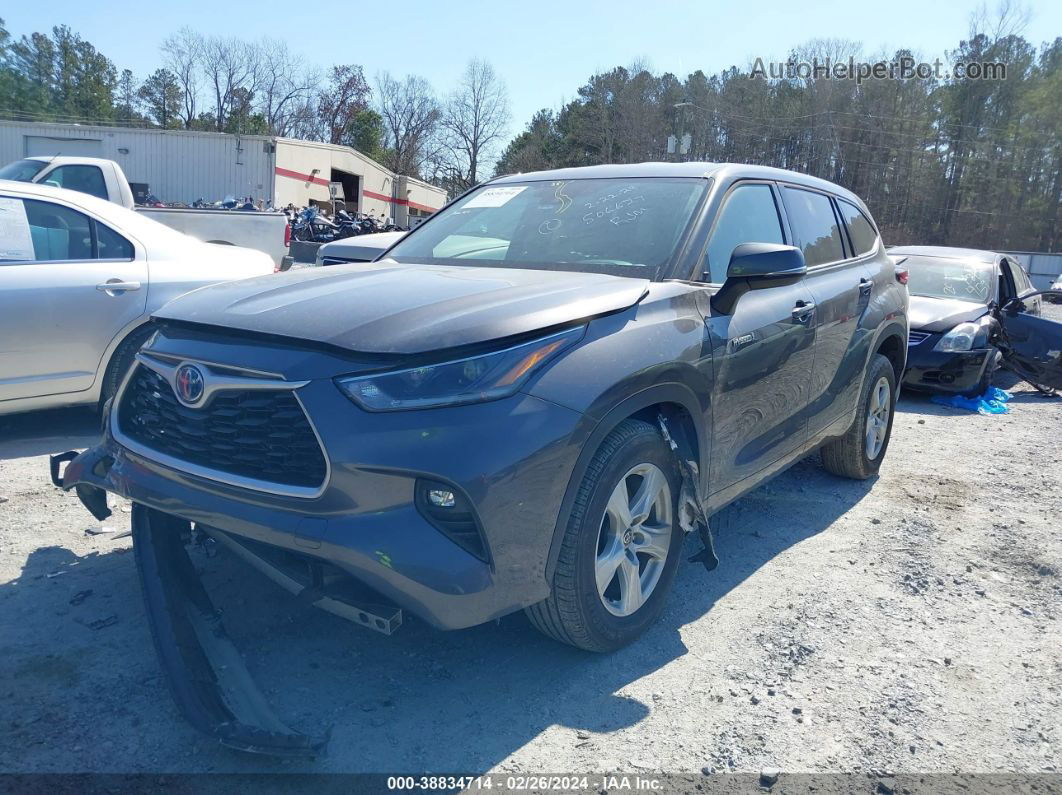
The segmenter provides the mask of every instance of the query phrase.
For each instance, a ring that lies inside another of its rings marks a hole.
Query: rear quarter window
[[[95,225],[97,250],[97,258],[113,260],[131,260],[134,256],[134,249],[132,244],[126,239],[108,227],[96,221]]]

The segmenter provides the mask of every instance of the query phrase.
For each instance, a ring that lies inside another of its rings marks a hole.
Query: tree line
[[[1006,80],[977,80],[952,78],[853,81],[819,78],[752,79],[749,70],[732,68],[710,76],[698,70],[682,81],[672,74],[656,74],[641,64],[594,74],[560,110],[540,110],[506,148],[496,167],[501,174],[570,166],[669,159],[760,164],[790,169],[825,178],[848,188],[866,200],[888,244],[933,244],[1009,250],[1058,251],[1062,246],[1062,37],[1038,47],[1010,30],[1003,18],[991,32],[976,30],[948,55],[948,63],[1006,63]],[[821,39],[792,51],[793,62],[868,60],[854,42]],[[689,152],[668,153],[668,138],[689,136]],[[899,50],[893,60],[912,54]]]
[[[426,79],[413,75],[398,77],[385,70],[377,72],[371,85],[359,64],[338,64],[324,70],[308,65],[281,40],[266,38],[252,42],[235,37],[209,36],[187,27],[165,38],[160,48],[162,66],[139,81],[130,69],[122,69],[66,25],[13,39],[0,18],[0,118],[33,121],[74,122],[280,136],[350,145],[397,172],[427,179],[454,193],[482,181],[500,150],[510,117],[506,88],[489,63],[473,58],[450,93],[440,96]]]

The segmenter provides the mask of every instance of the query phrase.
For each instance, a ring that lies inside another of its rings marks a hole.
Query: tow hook
[[[693,459],[693,446],[686,437],[684,429],[679,425],[674,436],[669,430],[666,419],[662,413],[658,415],[658,423],[663,437],[678,460],[683,479],[683,486],[679,505],[680,522],[684,530],[688,532],[696,528],[703,547],[701,551],[689,558],[689,562],[700,562],[708,572],[717,568],[719,561],[714,549],[714,543],[707,515],[704,511],[700,490],[696,463]]]

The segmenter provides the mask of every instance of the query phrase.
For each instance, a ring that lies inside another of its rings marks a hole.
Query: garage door
[[[26,157],[39,156],[53,156],[57,155],[74,156],[102,157],[102,141],[98,139],[76,138],[63,138],[39,136],[25,136]]]

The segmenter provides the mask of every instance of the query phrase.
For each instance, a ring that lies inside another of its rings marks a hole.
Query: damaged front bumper
[[[276,756],[317,757],[325,754],[331,729],[313,735],[292,730],[276,716],[248,671],[201,582],[185,547],[192,531],[191,523],[140,504],[134,504],[131,517],[134,553],[155,649],[172,695],[180,711],[194,728],[217,739],[222,745],[242,751]],[[65,453],[51,458],[52,481],[59,487],[73,488],[87,509],[100,521],[110,515],[104,489],[84,482],[87,474],[105,478],[115,460],[102,445],[82,453]],[[69,463],[65,473],[59,472],[63,463]]]
[[[317,527],[367,521],[348,512],[325,514],[323,518],[270,505],[271,497],[233,495],[233,488],[191,477],[128,451],[106,429],[102,444],[80,454],[67,453],[52,458],[52,480],[60,488],[75,489],[82,502],[99,521],[111,513],[107,506],[107,492],[131,499],[134,552],[158,656],[177,705],[190,723],[230,748],[271,755],[318,756],[325,752],[329,731],[306,734],[288,728],[271,710],[228,637],[186,551],[189,540],[202,534],[228,549],[304,601],[387,635],[403,620],[397,605],[388,604],[388,598],[449,629],[482,622],[545,596],[543,571],[549,541],[548,533],[536,541],[529,532],[497,548],[507,565],[481,563],[434,532],[415,536],[418,525],[387,522],[388,539],[403,536],[407,552],[399,556],[372,531],[388,517],[368,513],[368,524],[356,524],[358,532],[324,532]],[[716,565],[692,444],[681,425],[659,416],[659,429],[683,467],[683,528],[698,529],[706,549],[694,558],[711,571]],[[491,499],[513,504],[505,495],[520,484],[507,481],[490,490]],[[538,555],[526,554],[532,540],[541,549]],[[295,571],[284,563],[297,558],[302,571]],[[351,594],[350,589],[365,586],[363,594]]]
[[[916,390],[951,393],[964,393],[976,391],[983,378],[995,365],[999,352],[994,348],[975,349],[967,352],[939,352],[932,349],[932,345],[939,339],[939,335],[933,335],[919,344],[909,347],[907,365],[903,380],[903,387]]]
[[[213,606],[186,552],[183,538],[190,524],[141,505],[134,505],[132,517],[134,551],[157,655],[179,709],[193,727],[216,738],[225,746],[248,752],[283,756],[316,757],[324,754],[331,730],[313,736],[292,730],[277,717],[247,671],[240,654],[227,635],[218,610]]]

